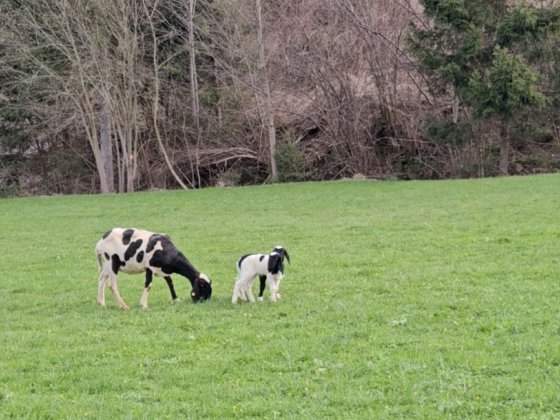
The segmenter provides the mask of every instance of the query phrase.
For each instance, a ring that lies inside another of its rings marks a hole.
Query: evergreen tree
[[[472,110],[475,117],[486,119],[495,118],[501,123],[500,174],[506,175],[508,170],[509,127],[528,108],[542,106],[545,101],[544,95],[538,91],[537,82],[540,76],[535,70],[539,68],[531,61],[539,58],[535,52],[546,37],[558,33],[560,22],[559,9],[554,7],[537,8],[523,3],[509,8],[507,0],[421,0],[425,15],[431,22],[429,26],[421,27],[412,23],[408,39],[409,49],[417,61],[420,70],[426,75],[433,93],[437,95],[453,95],[459,102]]]

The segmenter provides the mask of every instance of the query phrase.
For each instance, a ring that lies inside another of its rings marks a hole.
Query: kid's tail
[[[101,271],[102,265],[102,259],[101,252],[98,248],[97,245],[95,249],[96,259],[97,263],[98,271]]]

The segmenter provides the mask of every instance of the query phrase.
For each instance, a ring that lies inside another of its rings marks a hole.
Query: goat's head
[[[268,271],[272,274],[276,274],[279,272],[283,274],[284,268],[283,261],[285,256],[289,262],[289,256],[286,250],[282,246],[278,246],[270,253],[268,263]]]
[[[287,260],[289,264],[290,262],[290,261],[288,253],[286,249],[281,246],[276,246],[272,252],[271,255],[274,253],[277,253],[283,261],[284,260],[284,256]]]
[[[206,275],[201,273],[198,277],[194,280],[193,285],[191,292],[191,297],[193,302],[197,302],[202,299],[202,300],[206,300],[210,298],[212,293],[211,281]]]

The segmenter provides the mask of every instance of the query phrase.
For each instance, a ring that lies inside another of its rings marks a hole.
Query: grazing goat
[[[260,292],[258,298],[261,302],[266,283],[267,281],[270,289],[270,299],[273,301],[281,297],[278,291],[280,281],[283,276],[284,268],[283,261],[285,256],[289,264],[290,263],[288,252],[281,246],[277,246],[269,255],[259,254],[248,254],[241,257],[237,262],[237,270],[238,274],[235,283],[232,301],[235,304],[239,298],[246,301],[245,291],[251,303],[255,301],[251,288],[254,278],[258,275],[260,279]]]
[[[197,302],[201,299],[209,299],[212,292],[211,281],[206,275],[197,271],[187,259],[175,246],[167,235],[138,229],[130,229],[114,228],[104,234],[95,247],[98,270],[102,270],[98,280],[98,304],[105,307],[104,287],[107,280],[109,280],[109,288],[116,299],[120,309],[129,309],[119,294],[117,286],[117,275],[119,270],[128,274],[137,274],[146,271],[145,286],[140,302],[140,307],[147,308],[148,294],[151,287],[153,275],[164,278],[168,285],[173,300],[178,301],[170,275],[176,273],[186,277],[192,285],[191,295],[192,301]]]

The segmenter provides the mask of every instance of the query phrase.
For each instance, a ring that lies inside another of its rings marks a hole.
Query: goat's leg
[[[270,300],[274,302],[275,300],[276,302],[276,284],[274,278],[270,275],[268,276],[267,277],[267,282],[269,287],[270,295]]]
[[[239,287],[238,291],[239,297],[241,300],[246,301],[247,299],[246,295],[245,294],[245,283],[242,281],[239,282]]]
[[[173,301],[175,301],[179,302],[180,300],[177,296],[175,292],[172,280],[170,276],[166,276],[165,279],[169,288],[172,298]]]
[[[238,298],[241,298],[242,300],[246,300],[246,299],[243,293],[241,280],[238,276],[235,281],[233,294],[232,298],[232,302],[233,304],[237,303]]]
[[[251,302],[255,302],[255,299],[252,293],[252,284],[254,280],[254,277],[252,277],[245,282],[245,290],[247,294],[248,300]]]
[[[126,310],[130,309],[123,300],[120,295],[118,290],[117,283],[117,275],[112,272],[111,273],[109,277],[109,288],[117,301],[118,305],[120,309]]]
[[[279,292],[278,294],[280,282],[282,279],[282,277],[280,277],[276,279],[276,297],[277,299],[281,299],[281,296]]]
[[[143,309],[147,307],[148,299],[148,294],[151,288],[153,276],[153,272],[149,269],[146,270],[145,287],[142,296],[141,295],[140,305]]]
[[[105,301],[104,288],[105,290],[105,284],[109,276],[106,273],[105,269],[103,269],[98,279],[98,297],[97,301],[100,306],[104,307],[106,306]]]
[[[275,275],[269,274],[267,276],[267,280],[270,290],[270,300],[274,302],[275,302],[277,298],[278,286],[277,279]]]
[[[267,277],[263,275],[260,275],[259,278],[260,282],[260,286],[258,299],[259,301],[263,301],[263,295],[266,285],[266,279]]]

